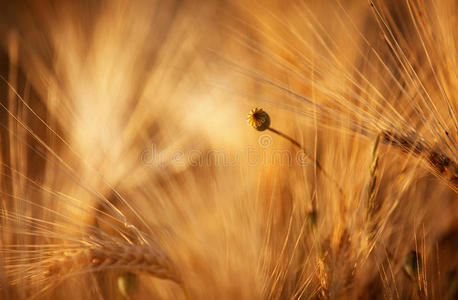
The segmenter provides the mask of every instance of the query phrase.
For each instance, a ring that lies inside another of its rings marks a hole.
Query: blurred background
[[[88,237],[97,236],[102,242],[105,235],[123,239],[111,224],[130,224],[159,243],[180,273],[190,299],[389,299],[420,298],[454,299],[458,292],[458,236],[456,184],[450,162],[442,172],[426,158],[439,152],[456,164],[457,26],[456,1],[377,1],[371,6],[369,1],[173,1],[74,1],[0,1],[0,75],[1,209],[0,295],[5,299],[68,299],[125,299],[116,281],[129,270],[139,281],[129,294],[130,299],[186,299],[182,288],[174,283],[125,266],[92,272],[91,267],[69,271],[69,277],[44,276],[51,266],[38,263],[63,256],[86,246]],[[260,106],[270,115],[272,127],[294,138],[314,159],[310,160],[295,145],[269,131],[259,132],[246,125],[247,113]],[[387,131],[403,137],[405,144],[422,143],[425,153],[418,154],[376,138]],[[330,177],[323,176],[313,161],[318,160]]]

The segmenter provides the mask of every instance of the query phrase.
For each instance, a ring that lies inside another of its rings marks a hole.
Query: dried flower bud
[[[268,114],[263,110],[260,108],[256,108],[251,110],[248,116],[247,120],[250,125],[251,126],[255,129],[259,131],[263,131],[269,128],[270,124],[270,118]]]

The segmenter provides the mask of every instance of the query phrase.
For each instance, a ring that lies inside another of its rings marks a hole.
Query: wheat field
[[[0,299],[458,299],[458,2],[454,0],[261,0],[80,0],[1,0],[0,5]]]

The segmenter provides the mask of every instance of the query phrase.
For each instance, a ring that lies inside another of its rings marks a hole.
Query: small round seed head
[[[250,126],[259,131],[263,131],[269,128],[270,124],[270,118],[268,114],[263,110],[260,108],[254,108],[256,109],[252,109],[248,115],[248,119],[247,120]]]

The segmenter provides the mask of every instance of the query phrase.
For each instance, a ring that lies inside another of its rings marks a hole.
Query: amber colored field
[[[458,299],[458,3],[454,0],[331,0],[327,1],[119,0],[75,1],[53,0],[0,1],[0,299],[408,299]],[[253,108],[263,108],[252,113],[249,125],[246,117]]]

